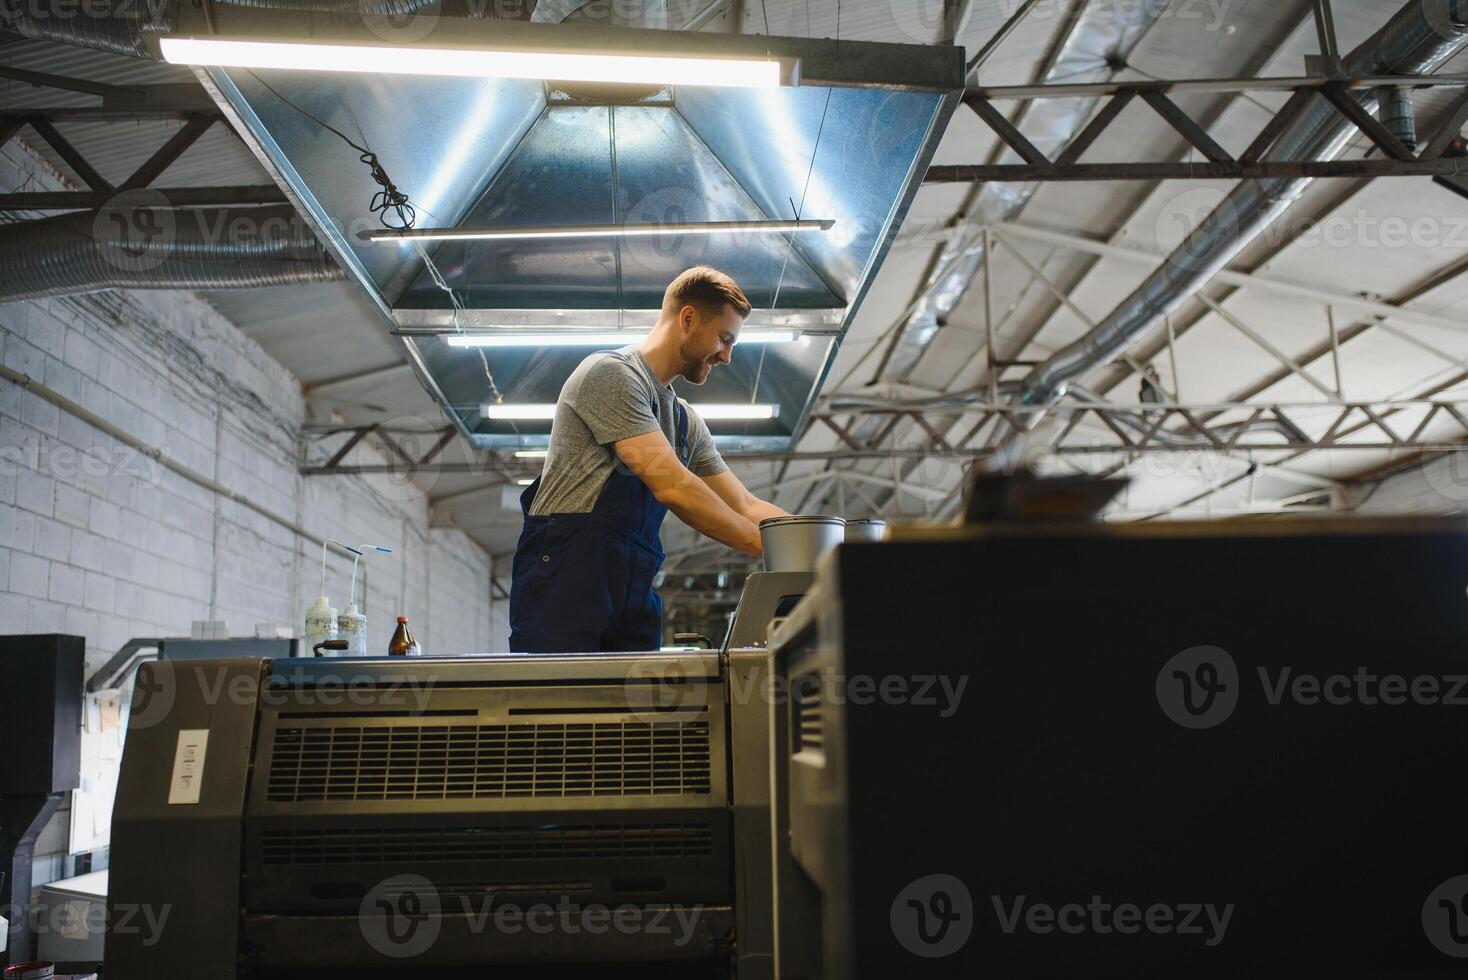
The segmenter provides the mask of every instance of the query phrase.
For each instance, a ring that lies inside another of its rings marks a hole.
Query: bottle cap
[[[407,623],[407,616],[399,616],[396,620],[400,623]]]

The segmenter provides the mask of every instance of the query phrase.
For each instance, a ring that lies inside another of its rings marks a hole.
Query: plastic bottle
[[[398,624],[389,645],[388,652],[389,656],[416,656],[420,653],[417,643],[413,638],[405,616],[398,616],[397,620]]]
[[[367,617],[359,611],[357,602],[351,602],[338,617],[338,638],[346,640],[349,645],[344,655],[354,657],[367,657]]]
[[[317,643],[338,638],[338,621],[337,610],[330,605],[325,595],[319,595],[314,605],[308,609],[305,617],[304,644],[306,650],[313,650]]]

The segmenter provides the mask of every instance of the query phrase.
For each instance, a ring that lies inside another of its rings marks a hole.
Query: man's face
[[[701,311],[695,306],[683,306],[679,316],[682,338],[680,353],[682,359],[681,376],[693,384],[704,384],[715,364],[729,364],[733,349],[743,324],[743,317],[731,306],[726,304],[716,311]]]

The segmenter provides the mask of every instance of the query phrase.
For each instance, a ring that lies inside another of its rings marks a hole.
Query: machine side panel
[[[144,663],[138,674],[114,810],[105,972],[109,980],[156,980],[161,977],[187,977],[193,980],[232,980],[236,976],[239,942],[239,876],[242,816],[247,791],[257,703],[266,660],[243,660]],[[198,738],[185,732],[208,731],[205,749],[188,773],[176,772],[180,742]],[[197,775],[197,802],[171,802],[193,798],[174,777],[186,774]]]

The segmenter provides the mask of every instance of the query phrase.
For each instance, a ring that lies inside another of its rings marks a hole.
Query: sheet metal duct
[[[1065,393],[1067,381],[1118,354],[1208,282],[1299,197],[1311,182],[1310,178],[1243,181],[1129,298],[1084,336],[1053,354],[1025,378],[1019,400],[1026,404],[1049,404]],[[1428,74],[1442,65],[1468,43],[1468,3],[1463,0],[1412,0],[1378,33],[1344,58],[1347,77]],[[1266,160],[1328,160],[1339,156],[1358,130],[1322,97],[1317,97],[1308,110],[1281,134]],[[1377,108],[1378,90],[1354,94],[1369,109]]]
[[[446,336],[462,331],[505,333],[533,328],[629,330],[629,342],[654,322],[665,284],[680,270],[700,262],[722,268],[740,282],[756,307],[749,326],[800,329],[803,343],[743,348],[692,400],[775,404],[777,419],[715,425],[715,437],[726,452],[784,450],[800,430],[850,321],[889,248],[964,86],[962,52],[956,48],[636,29],[574,23],[482,23],[442,15],[419,44],[508,45],[776,58],[798,66],[799,83],[769,90],[675,86],[632,92],[522,80],[198,69],[205,86],[398,336],[425,386],[476,447],[499,450],[545,446],[550,423],[481,419],[480,407],[495,390],[514,403],[550,403],[587,348],[471,350],[448,345]],[[818,218],[837,222],[830,234],[718,236],[669,233],[642,239],[590,238],[371,243],[359,235],[379,225],[366,206],[379,188],[351,150],[304,113],[317,117],[368,145],[418,210],[420,228],[643,224]],[[378,44],[357,18],[215,7],[218,31],[226,36],[310,36]],[[198,15],[184,10],[177,31],[194,34]]]
[[[986,259],[982,225],[1015,219],[1041,186],[1037,183],[986,182],[962,223],[948,238],[919,299],[905,321],[898,326],[894,344],[877,374],[902,381],[909,376],[946,320],[974,284]],[[1090,6],[1080,13],[1070,33],[1041,82],[1105,82],[1114,79],[1146,33],[1172,0],[1144,0],[1134,4]],[[1034,100],[1023,112],[1024,130],[1036,147],[1052,158],[1079,133],[1099,100],[1088,98]],[[1025,163],[1013,150],[1005,149],[998,162],[1005,164]]]
[[[5,226],[0,238],[0,302],[120,288],[196,289],[239,288],[336,281],[345,277],[291,207],[257,208],[135,211],[113,208],[97,212],[80,212]]]

